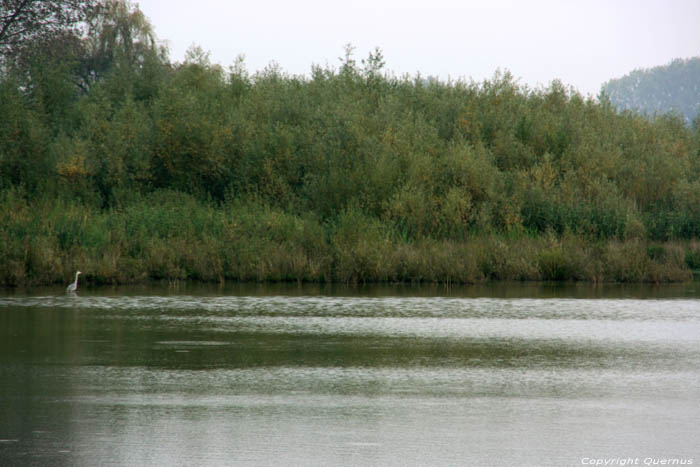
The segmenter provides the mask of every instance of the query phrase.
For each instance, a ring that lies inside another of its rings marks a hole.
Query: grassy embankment
[[[335,222],[323,224],[313,217],[292,215],[276,209],[236,204],[214,207],[179,193],[160,193],[123,210],[104,211],[62,202],[48,202],[31,205],[6,193],[2,201],[1,258],[1,282],[6,285],[28,285],[66,283],[77,268],[84,272],[84,280],[93,284],[132,283],[155,279],[217,281],[316,281],[367,282],[378,281],[472,283],[488,280],[549,280],[647,282],[683,281],[692,278],[689,266],[697,265],[700,254],[700,242],[680,240],[662,243],[633,239],[589,242],[574,235],[475,235],[460,241],[427,239],[407,241],[396,232],[358,211],[346,211]]]

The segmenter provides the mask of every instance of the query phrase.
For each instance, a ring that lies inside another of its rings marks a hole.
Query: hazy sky
[[[399,76],[404,74],[481,80],[492,77],[496,69],[509,70],[523,83],[531,86],[546,85],[556,78],[586,94],[597,95],[603,81],[622,76],[635,68],[663,65],[675,58],[700,56],[700,0],[521,0],[462,0],[366,0],[338,2],[331,0],[246,0],[242,1],[188,0],[139,0],[138,5],[151,21],[159,38],[168,42],[172,61],[182,61],[186,50],[194,43],[211,53],[211,61],[227,67],[242,53],[249,71],[256,72],[274,61],[288,74],[309,74],[312,64],[338,66],[344,44],[353,44],[358,62],[377,46],[383,50],[387,70]]]

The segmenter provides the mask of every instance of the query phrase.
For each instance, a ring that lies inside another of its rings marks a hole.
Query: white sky
[[[239,54],[245,55],[245,64],[252,74],[274,61],[288,74],[310,74],[311,64],[339,66],[345,43],[355,45],[355,58],[358,62],[377,46],[381,48],[386,61],[385,70],[400,76],[404,74],[481,80],[492,77],[496,69],[508,70],[524,84],[532,86],[547,85],[555,78],[585,94],[597,95],[603,81],[622,76],[635,68],[665,65],[673,59],[700,56],[700,0],[479,0],[364,0],[339,2],[332,0],[245,0],[241,1],[189,0],[138,0],[138,4],[154,26],[159,39],[167,41],[173,61],[182,61],[186,50],[194,43],[210,53],[212,62],[228,68]]]

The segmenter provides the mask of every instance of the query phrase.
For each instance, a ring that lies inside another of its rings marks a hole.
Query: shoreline
[[[81,285],[76,296],[80,298],[130,296],[170,296],[213,297],[238,296],[243,297],[267,296],[288,297],[354,297],[362,299],[402,298],[489,299],[638,299],[695,299],[700,292],[695,281],[653,284],[647,283],[602,283],[535,281],[528,282],[492,281],[475,284],[460,284],[447,286],[443,284],[377,283],[358,284],[277,282],[273,283],[245,282],[208,283],[192,281],[169,282],[161,280],[153,280],[135,284],[107,285],[96,285],[89,282]],[[65,293],[65,284],[30,286],[0,287],[0,298],[25,297],[54,297],[60,299],[72,298]]]
[[[166,282],[189,281],[208,283],[249,282],[332,283],[344,284],[391,283],[458,285],[502,281],[540,281],[602,283],[669,283],[690,281],[700,266],[700,241],[693,239],[655,241],[633,235],[603,239],[572,231],[535,233],[521,230],[507,233],[477,231],[453,237],[408,236],[396,224],[356,211],[345,211],[331,221],[251,203],[233,203],[215,207],[183,194],[168,192],[121,209],[102,210],[60,200],[48,200],[30,203],[5,193],[0,219],[0,287],[69,284],[78,270],[84,272],[79,281],[96,285],[143,283],[158,279]]]

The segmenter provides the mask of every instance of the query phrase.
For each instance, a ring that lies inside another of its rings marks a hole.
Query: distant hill
[[[700,56],[688,59],[677,59],[664,66],[660,66],[649,69],[637,69],[619,79],[613,79],[603,84],[602,90],[618,108],[641,111],[650,114],[674,111],[683,116],[689,123],[697,116],[700,105]]]

